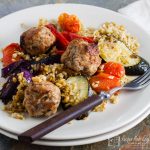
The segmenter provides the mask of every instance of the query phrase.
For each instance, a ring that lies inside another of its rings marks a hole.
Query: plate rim
[[[13,15],[14,14],[21,13],[19,12],[24,11],[26,10],[35,8],[40,7],[52,5],[77,5],[82,6],[95,7],[102,10],[109,12],[113,12],[114,13],[118,16],[120,16],[127,19],[127,20],[139,28],[141,29],[139,30],[143,30],[145,34],[146,34],[150,37],[148,33],[146,33],[144,29],[143,29],[138,25],[125,16],[124,16],[121,14],[120,14],[117,12],[104,8],[92,5],[82,4],[78,4],[72,3],[74,4],[70,3],[59,3],[55,4],[50,4],[40,5],[36,6],[23,9],[9,14],[1,18],[0,19],[0,23],[1,21],[2,20],[8,17],[9,16]],[[74,138],[72,137],[68,139],[75,139],[76,139],[88,137],[94,136],[98,134],[98,133],[93,134],[95,135],[82,136]],[[129,118],[131,119],[127,121],[129,122],[135,118],[135,116],[131,118]],[[145,107],[146,108],[142,110],[145,111],[148,107],[149,106]],[[120,127],[115,127],[117,128],[111,129],[114,130],[118,128]],[[44,139],[51,139],[49,138],[45,138],[44,136]],[[57,139],[58,141],[58,138],[54,138],[52,139]],[[9,129],[2,127],[7,130]],[[105,132],[104,130],[104,133],[106,133],[110,131]],[[64,138],[63,139],[61,138],[60,140],[63,140]],[[138,116],[137,114],[136,118]],[[1,124],[0,126],[1,128]],[[120,126],[122,126],[121,124]],[[69,138],[65,138],[67,139]]]
[[[59,146],[57,147],[64,146],[76,146],[88,144],[92,144],[93,143],[102,141],[107,140],[114,137],[119,135],[134,127],[141,122],[149,115],[150,115],[150,106],[146,111],[134,120],[127,124],[122,127],[119,128],[115,130],[111,131],[107,133],[102,134],[91,137],[80,139],[68,140],[64,140],[65,142],[64,142],[61,140],[41,140],[43,139],[33,142],[32,144],[36,145],[51,146]],[[13,139],[18,140],[17,135],[10,132],[8,132],[0,128],[0,133],[8,137]],[[68,142],[69,140],[69,142],[67,145],[66,141]]]

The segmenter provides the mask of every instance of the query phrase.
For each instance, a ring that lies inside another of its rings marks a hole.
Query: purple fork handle
[[[106,99],[105,94],[101,94],[99,95],[93,95],[87,98],[87,99],[80,103],[70,108],[65,111],[64,111],[49,119],[34,127],[26,131],[18,136],[18,139],[19,141],[31,143],[32,142],[39,139],[45,135],[62,126],[72,120],[78,117],[84,113],[85,113],[102,103],[103,99]]]

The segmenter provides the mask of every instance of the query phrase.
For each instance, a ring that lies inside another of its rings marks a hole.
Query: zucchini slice
[[[116,40],[112,38],[111,40],[101,39],[99,41],[98,46],[100,53],[100,57],[106,62],[111,62],[109,61],[120,63],[125,67],[126,75],[141,75],[145,73],[150,66],[148,62],[144,59],[143,58],[132,53],[133,52],[129,50],[123,42],[119,41]]]
[[[83,101],[88,97],[89,93],[89,86],[88,81],[85,77],[81,76],[73,76],[75,77],[70,77],[67,79],[67,83],[71,86],[71,93],[72,91],[71,96],[73,96],[69,98],[71,99],[67,100],[69,101],[64,103],[62,100],[62,108],[65,110],[72,106],[73,106]],[[76,118],[76,120],[82,120],[88,116],[88,112],[86,113],[85,113]]]
[[[100,51],[100,57],[106,62],[111,62],[109,61],[120,63],[124,66],[126,67],[135,65],[139,63],[140,61],[139,57],[134,57],[132,51],[129,50],[123,42],[117,41],[114,42],[106,41],[101,42],[101,40],[98,44],[98,47]]]
[[[83,101],[87,98],[88,98],[89,90],[89,85],[88,81],[85,77],[81,76],[76,76],[72,77],[69,77],[67,80],[68,85],[69,83],[70,88],[70,92],[67,96],[66,94],[67,100],[64,98],[62,101],[62,106],[64,110],[69,108],[70,107],[75,105]]]
[[[67,79],[67,83],[71,85],[73,88],[72,87],[72,92],[75,97],[77,97],[78,101],[80,102],[87,98],[88,96],[88,91],[89,87],[88,82],[86,78],[82,76],[76,76],[74,77],[70,77]]]
[[[141,75],[145,73],[148,69],[150,66],[148,62],[143,58],[139,56],[138,56],[140,59],[139,63],[136,64],[136,65],[125,67],[126,76],[127,75]]]

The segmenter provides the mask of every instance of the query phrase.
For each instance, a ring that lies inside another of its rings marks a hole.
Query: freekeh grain
[[[47,65],[42,64],[38,65],[32,65],[32,69],[36,72],[38,69],[40,72],[40,74],[33,77],[32,80],[34,82],[38,82],[47,81],[51,82],[59,88],[61,92],[61,101],[66,107],[73,106],[83,101],[84,99],[80,100],[79,97],[79,93],[74,93],[73,91],[75,87],[75,85],[73,84],[69,84],[67,81],[68,78],[74,76],[81,75],[81,73],[74,72],[73,70],[66,68],[63,64],[59,64]],[[85,28],[82,23],[81,30],[77,33],[80,35],[88,37],[94,37],[95,41],[99,41],[101,48],[105,47],[107,42],[114,43],[121,42],[134,53],[138,53],[139,44],[136,38],[132,36],[132,35],[128,33],[124,26],[115,24],[116,23],[111,22],[107,22],[103,24],[101,28],[97,30],[94,28]],[[13,78],[13,82],[15,82],[19,81],[19,85],[18,85],[16,94],[14,95],[13,96],[12,101],[9,102],[4,108],[4,110],[11,114],[12,117],[19,119],[24,119],[24,115],[23,115],[26,111],[26,110],[23,104],[24,96],[24,92],[28,84],[26,80],[23,76],[23,73],[19,73],[16,78]],[[50,51],[47,52],[47,54],[41,54],[37,56],[31,56],[23,52],[15,51],[15,52],[12,57],[13,61],[18,61],[18,57],[25,60],[29,60],[38,61],[51,55],[51,54],[55,54],[56,48],[56,46],[52,46]],[[103,111],[105,110],[107,105],[108,101],[103,101],[101,105],[98,106],[93,109],[94,112]],[[39,28],[43,27],[47,24],[49,23],[47,19],[44,18],[40,18],[37,27]],[[110,98],[109,102],[115,105],[118,101],[118,95],[114,95]],[[122,85],[130,81],[127,76],[124,76],[121,80]],[[53,22],[58,30],[61,31],[60,26],[58,25],[56,20],[53,21]]]

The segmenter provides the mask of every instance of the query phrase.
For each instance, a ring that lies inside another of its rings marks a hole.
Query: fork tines
[[[134,80],[129,83],[126,84],[125,87],[131,87],[140,89],[147,86],[150,82],[150,67],[145,73]]]

